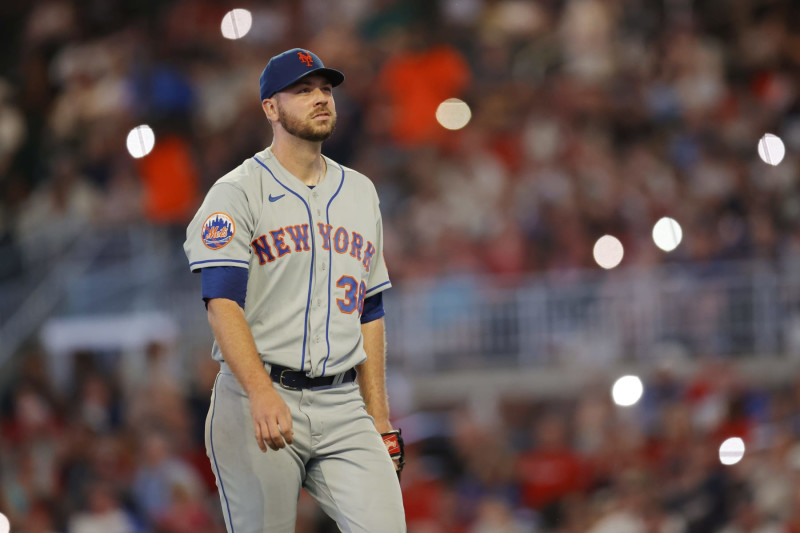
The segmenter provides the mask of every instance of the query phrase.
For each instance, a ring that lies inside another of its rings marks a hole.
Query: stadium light
[[[472,115],[470,107],[466,103],[459,99],[455,98],[450,98],[439,104],[436,113],[436,118],[440,125],[445,128],[451,130],[457,130],[463,128],[470,120]]]
[[[727,438],[720,446],[719,451],[719,456],[720,462],[724,465],[733,465],[739,462],[743,458],[745,451],[745,445],[743,440],[738,437]]]
[[[624,253],[623,245],[617,238],[610,235],[605,235],[596,241],[593,251],[593,255],[595,260],[598,265],[605,269],[611,269],[619,265],[623,257]]]
[[[767,132],[758,142],[758,153],[761,159],[766,163],[773,166],[777,166],[783,159],[785,155],[785,147],[783,141],[777,136]]]
[[[250,30],[252,26],[252,15],[250,11],[246,9],[237,8],[226,13],[223,18],[221,24],[221,30],[223,37],[233,40],[239,39],[245,36]]]
[[[616,405],[621,406],[631,406],[637,403],[642,397],[644,389],[643,384],[640,378],[634,375],[626,375],[617,379],[612,388],[612,398]]]
[[[126,142],[127,148],[131,156],[138,159],[144,157],[152,151],[155,143],[155,136],[153,130],[149,125],[143,124],[132,129],[128,134]]]
[[[10,529],[10,524],[9,520],[4,514],[0,513],[0,533],[9,533]]]
[[[652,232],[652,238],[657,247],[666,252],[671,252],[679,245],[682,240],[682,228],[674,219],[667,217],[662,217],[654,226]]]

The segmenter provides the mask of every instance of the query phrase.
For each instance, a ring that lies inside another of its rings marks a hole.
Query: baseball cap
[[[261,100],[271,98],[275,93],[280,91],[304,77],[310,74],[315,73],[325,76],[335,88],[345,80],[344,73],[334,69],[326,68],[318,56],[306,49],[294,48],[271,58],[260,76],[260,90]]]

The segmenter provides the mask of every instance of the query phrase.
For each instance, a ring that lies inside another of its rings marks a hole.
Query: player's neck
[[[280,137],[276,136],[270,148],[272,152],[278,160],[289,172],[306,185],[314,186],[319,183],[325,164],[321,155],[321,142],[310,142],[291,136]]]

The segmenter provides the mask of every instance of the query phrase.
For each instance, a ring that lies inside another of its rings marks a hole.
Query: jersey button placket
[[[315,269],[317,281],[315,298],[312,302],[313,308],[312,314],[316,317],[315,324],[324,325],[327,321],[327,309],[322,305],[327,298],[327,293],[329,289],[328,268],[328,250],[320,248]],[[327,354],[324,330],[316,329],[311,339],[312,343],[311,352],[313,356],[313,365],[322,367]],[[323,217],[323,206],[319,191],[313,189],[310,195],[309,202],[315,226],[326,222]],[[318,246],[322,245],[321,239]]]

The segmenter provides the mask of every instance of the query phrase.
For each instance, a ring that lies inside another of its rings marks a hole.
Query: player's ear
[[[269,98],[262,101],[262,108],[268,120],[271,122],[278,120],[278,116],[277,105],[273,98]]]

